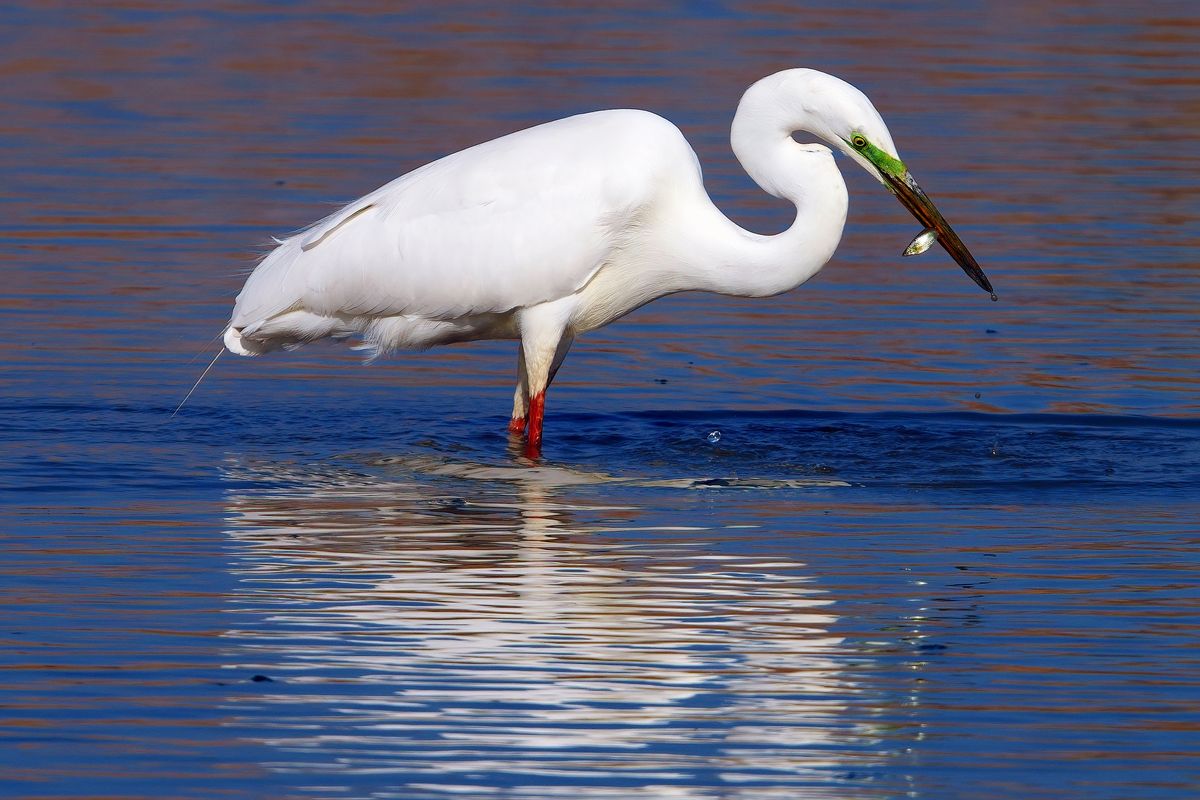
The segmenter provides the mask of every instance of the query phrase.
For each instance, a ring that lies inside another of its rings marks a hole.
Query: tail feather
[[[224,342],[227,349],[236,354],[244,356],[252,356],[283,348],[289,349],[327,337],[345,337],[358,331],[351,320],[317,314],[303,310],[294,310],[238,328],[230,325],[224,333]]]
[[[224,345],[226,349],[235,354],[242,356],[251,356],[259,354],[261,350],[248,348],[243,343],[242,331],[229,325],[224,332],[223,339]]]

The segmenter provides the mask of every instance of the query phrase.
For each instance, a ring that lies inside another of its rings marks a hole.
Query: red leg
[[[513,417],[510,421],[508,428],[508,431],[512,434],[519,435],[524,433],[526,425],[526,418],[522,416],[523,417]]]
[[[531,398],[528,425],[528,435],[525,450],[526,458],[540,458],[544,412],[545,396],[545,389]]]

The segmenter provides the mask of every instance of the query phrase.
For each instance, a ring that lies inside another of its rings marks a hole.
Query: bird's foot
[[[541,431],[530,428],[529,436],[522,441],[516,437],[524,437],[527,425],[527,417],[513,417],[510,421],[507,429],[510,436],[510,450],[532,460],[541,459]]]
[[[541,445],[541,441],[530,439],[525,442],[523,454],[526,459],[535,460],[540,460],[542,456]]]

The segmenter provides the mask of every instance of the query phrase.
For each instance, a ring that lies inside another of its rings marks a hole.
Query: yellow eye
[[[862,149],[867,145],[867,141],[865,137],[860,134],[854,134],[851,138],[851,143],[855,148]]]

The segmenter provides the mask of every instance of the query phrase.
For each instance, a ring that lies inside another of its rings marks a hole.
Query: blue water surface
[[[0,612],[0,796],[28,798],[737,798],[1190,798],[1200,793],[1200,285],[1198,224],[1200,17],[1191,4],[928,4],[817,8],[768,4],[572,5],[325,6],[305,3],[196,7],[10,5],[0,12],[0,314]],[[360,364],[356,353],[322,345],[254,360],[223,356],[177,415],[172,413],[212,355],[240,282],[268,242],[430,159],[526,125],[598,107],[648,107],[679,123],[703,161],[709,193],[735,221],[761,233],[783,229],[790,211],[752,185],[727,149],[728,124],[741,91],[759,77],[788,66],[816,66],[854,81],[876,101],[907,163],[980,259],[1001,299],[993,304],[942,253],[900,260],[915,223],[874,181],[843,159],[852,215],[835,259],[806,287],[761,301],[688,294],[661,300],[577,342],[549,396],[544,459],[530,463],[505,431],[516,362],[513,342],[476,343]]]

